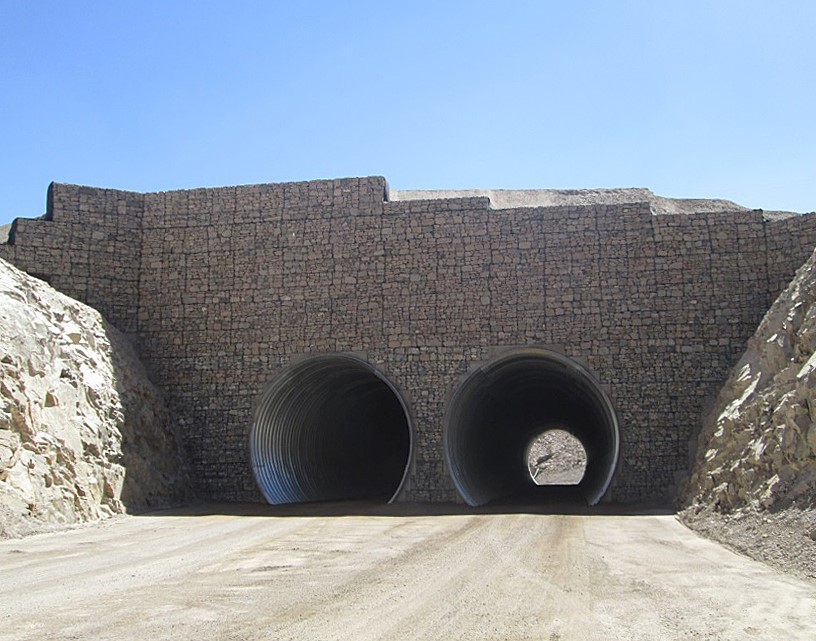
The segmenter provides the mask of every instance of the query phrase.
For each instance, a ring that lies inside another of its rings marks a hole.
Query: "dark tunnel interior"
[[[412,442],[411,427],[406,408],[398,392],[373,366],[356,357],[337,354],[309,358],[282,371],[264,392],[258,404],[250,434],[250,457],[254,475],[261,492],[270,504],[363,499],[388,501],[393,499],[402,485],[410,456]]]
[[[531,501],[552,499],[578,499],[594,506],[606,493],[617,466],[619,447],[618,421],[610,401],[592,375],[578,363],[562,355],[543,349],[528,349],[512,352],[490,361],[468,375],[455,392],[447,413],[445,429],[445,456],[454,482],[463,499],[473,507],[496,501]],[[586,470],[578,485],[538,486],[532,479],[525,459],[530,441],[551,425],[556,425],[578,439],[586,452]]]

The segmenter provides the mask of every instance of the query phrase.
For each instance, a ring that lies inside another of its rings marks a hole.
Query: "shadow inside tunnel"
[[[675,507],[668,502],[630,503],[603,503],[591,506],[574,501],[552,501],[544,503],[534,503],[514,500],[496,501],[484,506],[472,507],[462,503],[443,503],[397,502],[389,504],[379,502],[378,501],[328,501],[274,505],[258,503],[199,503],[151,511],[134,512],[134,515],[146,517],[194,517],[201,516],[260,517],[284,518],[291,517],[305,518],[314,517],[422,517],[476,515],[562,515],[617,516],[669,515],[677,513]]]

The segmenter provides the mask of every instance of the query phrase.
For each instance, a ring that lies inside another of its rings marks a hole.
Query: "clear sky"
[[[728,198],[751,208],[816,210],[816,3],[811,0],[557,1],[259,2],[152,2],[0,0],[0,222],[44,213],[46,186],[53,181],[144,191],[383,174],[393,189],[646,187],[663,196]]]

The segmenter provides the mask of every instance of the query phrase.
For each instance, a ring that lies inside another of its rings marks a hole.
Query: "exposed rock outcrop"
[[[0,259],[0,536],[15,536],[105,517],[125,511],[156,507],[185,499],[189,486],[183,457],[158,389],[151,384],[129,341],[91,308],[69,298]]]
[[[700,434],[692,473],[682,489],[686,509],[681,516],[688,524],[711,533],[721,532],[719,537],[740,539],[734,545],[748,553],[785,565],[781,558],[786,556],[803,561],[803,568],[811,567],[810,576],[816,575],[816,472],[816,252],[798,271],[795,277],[766,314],[738,364],[734,368]],[[775,552],[770,548],[779,548],[778,535],[791,540]],[[719,523],[713,526],[710,519],[719,515]]]

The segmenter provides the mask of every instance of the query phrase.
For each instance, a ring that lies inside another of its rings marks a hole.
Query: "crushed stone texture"
[[[705,420],[698,442],[695,464],[684,488],[685,510],[681,516],[687,524],[737,549],[803,576],[816,577],[816,396],[816,260],[815,253],[799,270],[790,284],[769,309],[722,390],[714,408]]]
[[[138,510],[162,505],[187,498],[185,467],[161,395],[149,381],[127,338],[108,325],[96,310],[69,298],[0,259],[0,537],[12,537],[110,516],[128,509]]]

